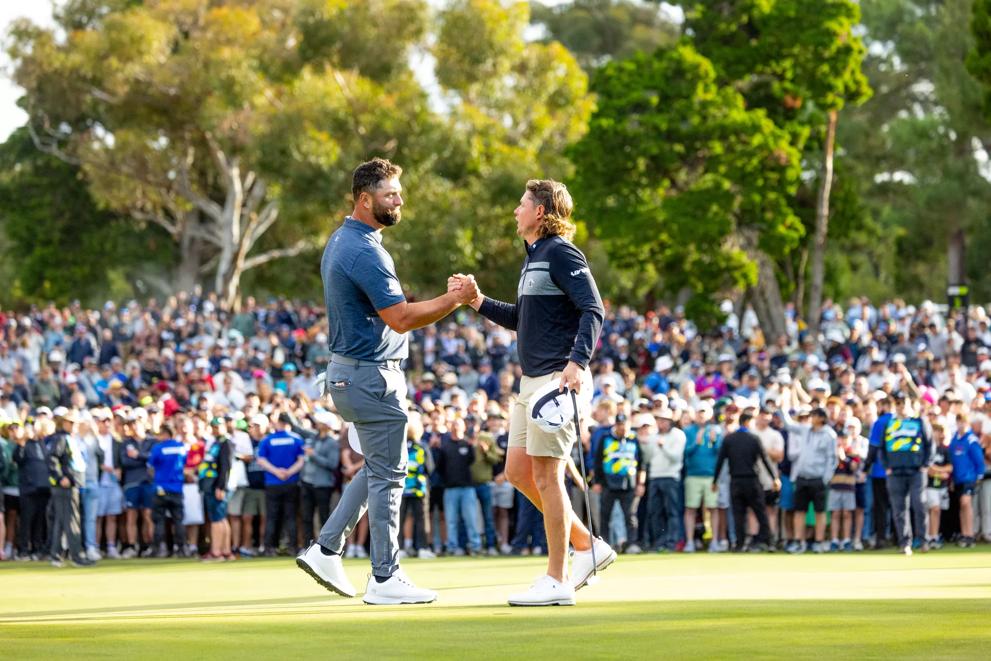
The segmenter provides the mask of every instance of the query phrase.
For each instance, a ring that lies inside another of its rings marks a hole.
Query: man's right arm
[[[353,264],[350,278],[366,295],[384,322],[397,333],[404,333],[430,325],[444,318],[463,304],[469,303],[479,295],[473,278],[463,278],[454,283],[449,280],[448,292],[431,300],[411,303],[406,300],[390,259],[378,253],[370,252],[362,254]]]
[[[450,291],[431,300],[411,303],[405,300],[389,307],[377,311],[379,315],[391,329],[399,333],[404,333],[430,325],[446,317],[461,305],[468,303],[474,298],[477,291],[473,284],[460,290]]]

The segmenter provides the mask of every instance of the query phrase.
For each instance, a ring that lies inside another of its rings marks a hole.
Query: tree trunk
[[[807,245],[801,248],[798,269],[795,279],[796,287],[795,286],[794,302],[795,310],[800,311],[805,310],[805,302],[807,279],[806,279],[809,251]]]
[[[948,284],[953,285],[961,285],[966,283],[965,244],[965,235],[962,229],[956,229],[950,236],[948,244]]]
[[[750,299],[758,319],[765,342],[770,345],[780,336],[786,334],[787,330],[785,316],[785,309],[772,260],[761,249],[755,248],[750,251],[750,256],[758,264],[758,281],[750,291]]]
[[[191,291],[198,282],[202,263],[203,249],[202,242],[188,231],[181,235],[179,242],[180,260],[173,278],[174,292]]]
[[[824,159],[821,185],[817,201],[814,237],[811,255],[811,278],[809,298],[808,324],[811,336],[817,345],[818,341],[824,282],[824,263],[828,232],[829,212],[829,201],[833,176],[833,161],[838,110],[830,110],[828,118],[827,132],[824,153]]]

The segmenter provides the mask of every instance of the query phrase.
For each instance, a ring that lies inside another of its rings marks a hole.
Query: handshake
[[[455,295],[455,300],[462,305],[468,304],[477,309],[481,304],[484,297],[478,287],[473,275],[466,275],[458,273],[451,276],[448,280],[448,293]]]

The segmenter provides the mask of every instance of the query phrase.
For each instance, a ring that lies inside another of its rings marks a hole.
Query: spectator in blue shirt
[[[298,551],[296,520],[296,509],[299,474],[305,463],[305,443],[301,437],[289,431],[282,429],[270,433],[261,440],[256,453],[258,465],[265,471],[266,517],[265,544],[265,556],[275,556],[282,531],[286,533],[289,550],[295,556]],[[269,419],[261,413],[251,420],[263,430],[268,429]]]
[[[952,465],[952,476],[953,488],[959,495],[959,508],[961,531],[960,547],[971,547],[975,545],[973,511],[973,498],[977,482],[985,473],[984,453],[979,438],[971,429],[967,415],[962,413],[956,416],[957,430],[949,444],[949,452]]]
[[[690,553],[696,551],[695,537],[696,517],[697,511],[701,506],[706,527],[712,531],[715,541],[715,532],[718,527],[718,519],[710,521],[710,517],[719,517],[718,495],[709,488],[715,476],[716,463],[722,443],[723,431],[721,427],[713,422],[713,412],[711,406],[705,404],[698,407],[695,422],[685,429],[686,441],[684,455],[685,487],[685,521],[686,543],[684,551]]]
[[[152,447],[148,460],[148,465],[153,471],[155,494],[153,506],[154,536],[153,544],[158,557],[165,557],[169,553],[165,546],[165,523],[166,515],[170,516],[173,523],[173,538],[179,549],[180,554],[185,554],[184,541],[186,537],[183,522],[184,514],[183,495],[184,471],[187,454],[187,449],[184,444],[174,438],[171,422],[166,421],[161,424],[158,434],[159,441]]]

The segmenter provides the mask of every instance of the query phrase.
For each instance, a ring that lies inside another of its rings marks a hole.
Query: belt
[[[389,368],[400,369],[402,360],[398,359],[393,359],[380,361],[366,360],[360,360],[336,354],[332,354],[331,358],[331,362],[342,365],[359,367],[366,366],[385,366]]]

